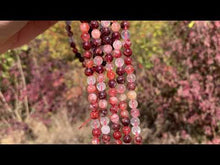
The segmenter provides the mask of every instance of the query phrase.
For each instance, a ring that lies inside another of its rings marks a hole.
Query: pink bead
[[[92,34],[91,32],[93,38],[95,39],[99,39],[101,35],[101,32],[97,29],[92,30]]]
[[[90,103],[95,103],[97,100],[97,95],[93,93],[92,93],[88,95],[88,99]]]
[[[81,23],[80,26],[80,28],[83,33],[87,33],[89,31],[89,27],[90,28],[88,23]]]
[[[108,91],[109,96],[116,96],[117,94],[117,90],[114,88],[110,88]]]
[[[101,109],[105,109],[106,108],[108,103],[107,104],[107,100],[106,100],[102,99],[104,100],[99,100],[99,106]]]
[[[105,75],[103,74],[98,74],[97,79],[98,82],[103,82],[105,78]]]
[[[93,61],[95,61],[93,62],[97,65],[101,65],[103,61],[103,58],[100,56],[96,56]]]
[[[115,58],[120,58],[122,55],[121,51],[116,49],[115,48],[112,52],[112,56]]]
[[[137,108],[138,104],[137,100],[130,100],[129,103],[129,107],[133,109],[136,108]]]
[[[122,110],[120,113],[120,114],[122,118],[128,118],[129,116],[129,112],[126,110]]]
[[[131,113],[131,116],[135,118],[140,116],[140,113],[138,109],[132,109],[130,113]]]
[[[113,44],[114,49],[119,50],[121,49],[122,45],[121,41],[119,40],[115,40]]]
[[[118,84],[116,88],[117,92],[117,93],[121,94],[125,92],[126,88],[127,87],[123,84]]]
[[[110,25],[110,21],[101,21],[101,25],[104,27],[109,27]]]
[[[112,114],[110,118],[113,123],[118,123],[119,121],[119,116],[116,114]]]
[[[125,68],[126,73],[129,74],[130,74],[134,72],[134,67],[131,65],[127,65]]]
[[[88,85],[87,88],[88,93],[94,93],[96,91],[96,87],[93,85]]]
[[[113,22],[111,26],[113,32],[118,32],[119,31],[121,26],[120,25],[118,22]]]
[[[103,46],[103,50],[106,54],[110,54],[112,51],[112,46],[108,44],[109,45],[105,45]]]
[[[111,105],[115,105],[119,102],[118,101],[117,97],[113,97],[115,96],[109,98],[109,102]]]
[[[113,70],[114,66],[112,63],[107,63],[106,66],[106,70],[108,71]]]
[[[130,82],[135,82],[136,78],[137,77],[133,74],[128,74],[127,77],[127,81]]]
[[[115,65],[118,67],[122,67],[124,64],[124,59],[122,58],[117,58],[115,61]]]

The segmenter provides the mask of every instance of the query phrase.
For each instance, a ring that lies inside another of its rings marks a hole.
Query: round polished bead
[[[127,77],[127,81],[130,82],[135,82],[136,81],[136,77],[135,74],[128,74]]]
[[[121,94],[125,92],[126,90],[126,88],[124,84],[118,84],[116,88],[117,92],[117,93]]]
[[[130,122],[132,126],[137,126],[141,123],[140,122],[139,118],[133,118],[135,117],[131,118],[131,121]]]
[[[121,24],[121,28],[124,29],[128,29],[130,25],[128,21],[122,21]]]
[[[93,60],[88,60],[86,61],[85,62],[85,66],[88,68],[92,68],[93,66]]]
[[[121,76],[125,73],[125,69],[123,67],[119,67],[116,69],[116,73],[120,76]]]
[[[96,87],[93,85],[88,85],[87,88],[88,93],[94,93],[96,91]]]
[[[103,82],[99,82],[98,84],[97,82],[97,87],[98,91],[104,91],[106,88],[106,84]]]
[[[124,58],[124,61],[126,65],[131,65],[132,63],[132,58],[131,57],[128,57]]]
[[[117,84],[118,83],[114,80],[109,80],[108,84],[110,88],[115,88]]]
[[[103,82],[105,78],[105,75],[103,74],[98,74],[97,79],[98,82]]]
[[[115,75],[114,71],[110,70],[111,71],[107,71],[107,77],[111,80],[115,78],[116,74]]]
[[[112,105],[110,108],[110,112],[113,114],[118,112],[119,110],[118,106],[116,105]]]
[[[83,33],[87,33],[88,32],[90,28],[88,23],[81,23],[80,25],[80,29]]]
[[[101,30],[101,36],[108,36],[111,32],[109,27],[102,27]]]
[[[122,129],[123,134],[128,135],[130,133],[131,129],[129,126],[124,126]]]
[[[109,103],[112,105],[116,105],[118,102],[118,98],[113,96],[114,97],[110,97],[109,99]]]
[[[98,98],[101,99],[106,99],[107,95],[105,91],[100,91],[98,94]]]
[[[131,112],[131,116],[135,118],[139,117],[140,115],[140,111],[137,109],[132,109]]]
[[[131,65],[127,65],[125,68],[126,73],[129,74],[130,74],[134,72],[134,67]]]
[[[132,42],[128,39],[124,41],[126,42],[123,43],[123,47],[126,48],[130,48],[132,44]]]
[[[98,103],[96,101],[95,103],[91,103],[89,106],[89,109],[92,110],[96,110],[98,107]]]
[[[112,42],[112,38],[109,36],[102,36],[102,43],[105,44],[110,44],[111,46]]]
[[[108,91],[109,96],[116,96],[117,95],[117,91],[116,88],[110,88]]]
[[[90,85],[94,85],[96,83],[96,79],[95,76],[88,76],[87,79],[87,84]]]
[[[101,32],[97,29],[93,29],[91,34],[94,39],[99,39],[101,35]]]
[[[122,110],[120,113],[120,114],[122,118],[128,118],[129,116],[129,112],[126,110]]]
[[[99,108],[104,109],[106,109],[108,103],[107,100],[103,99],[98,101],[100,102],[97,104],[99,104]]]
[[[125,40],[130,38],[130,32],[127,30],[122,30],[121,35],[121,37]]]
[[[121,121],[124,126],[128,126],[130,123],[130,119],[128,118],[122,118],[122,120]]]
[[[101,130],[98,128],[94,128],[92,131],[92,135],[96,137],[99,137],[101,134]]]
[[[124,84],[125,83],[125,79],[124,76],[118,76],[117,79],[116,79],[118,84]]]
[[[93,60],[96,65],[101,65],[103,61],[103,58],[100,56],[96,56]]]
[[[85,41],[89,41],[90,40],[90,36],[89,33],[83,33],[81,36],[82,40]]]
[[[84,73],[85,73],[86,76],[89,76],[93,75],[93,70],[90,68],[86,68]]]
[[[98,119],[99,115],[99,111],[95,110],[91,111],[90,115],[91,119]]]
[[[91,21],[90,23],[90,27],[93,29],[97,29],[99,26],[99,22],[97,21]]]
[[[85,51],[83,54],[84,58],[90,59],[92,57],[92,53],[89,51]]]
[[[110,21],[101,21],[102,28],[103,27],[109,27],[110,25]]]
[[[90,124],[92,128],[99,128],[100,127],[100,123],[98,119],[94,119],[96,120],[91,120],[91,124]]]
[[[123,54],[128,57],[130,57],[132,54],[132,50],[130,48],[126,48],[125,50],[124,48]]]
[[[121,51],[116,49],[115,48],[112,52],[112,56],[115,58],[120,58],[122,55]]]
[[[110,118],[113,123],[118,123],[119,121],[119,116],[115,113],[113,114],[112,114]]]
[[[91,43],[92,47],[96,47],[101,46],[101,42],[102,42],[100,38],[98,39],[94,39],[94,37],[91,41]]]
[[[94,54],[94,55],[98,56],[102,56],[103,54],[102,48],[101,47],[97,47],[93,50]]]
[[[84,43],[83,41],[83,49],[88,50],[91,48],[91,45],[89,41],[85,41]]]
[[[108,113],[107,109],[101,109],[100,111],[100,115],[101,117],[105,117]]]
[[[118,105],[121,110],[126,110],[127,108],[127,103],[123,101],[119,102],[119,105]]]
[[[107,71],[112,70],[113,70],[114,66],[112,63],[107,63],[106,65],[106,69]]]
[[[135,91],[128,91],[127,95],[128,99],[132,100],[136,99],[137,95]]]
[[[132,127],[132,133],[135,135],[139,135],[141,131],[141,128],[139,126],[136,126]]]
[[[113,56],[110,54],[106,54],[105,57],[105,61],[108,62],[112,62],[113,60]]]
[[[95,66],[97,67],[95,68],[97,73],[101,74],[102,73],[104,72],[104,67],[101,65],[97,65],[99,66]]]
[[[121,126],[119,123],[112,123],[112,128],[115,132],[116,131],[120,130]]]
[[[105,61],[103,61],[102,66],[106,66],[107,62]]]
[[[103,52],[107,53],[105,54],[110,54],[112,51],[112,46],[108,44],[106,45],[104,45],[103,48]]]
[[[113,48],[117,50],[120,50],[122,46],[122,44],[120,40],[115,40],[113,43]]]
[[[88,95],[88,99],[90,103],[95,103],[97,100],[97,95],[93,93],[91,93]]]
[[[118,140],[115,140],[115,144],[119,144],[118,145],[122,144],[122,141],[120,139],[116,139]]]
[[[129,103],[129,107],[133,109],[136,109],[138,105],[138,104],[137,100],[130,100]]]
[[[94,144],[100,144],[100,142],[99,138],[95,137],[94,136],[91,143]]]
[[[121,36],[119,32],[113,32],[112,35],[113,42],[115,40],[117,40],[121,39]]]
[[[118,32],[119,31],[121,27],[119,23],[117,22],[113,22],[111,26],[112,31],[114,32]]]
[[[137,85],[133,82],[128,82],[127,85],[128,90],[135,90],[136,86]]]
[[[120,131],[114,131],[113,136],[115,139],[120,139],[122,136]]]
[[[109,143],[110,142],[111,136],[106,134],[103,134],[102,139],[104,143]]]
[[[110,132],[110,127],[107,125],[103,125],[101,128],[102,133],[105,134],[109,134]]]
[[[123,138],[123,142],[126,143],[130,143],[132,139],[130,135],[125,135]]]
[[[110,121],[108,117],[101,117],[100,120],[101,125],[108,125]]]
[[[141,144],[142,142],[142,138],[139,134],[138,136],[135,136],[134,141],[136,144]]]
[[[124,64],[124,59],[122,58],[117,58],[115,61],[115,65],[118,67],[122,67]]]
[[[121,101],[125,101],[127,99],[127,95],[123,93],[124,94],[120,94],[119,97],[120,102]]]

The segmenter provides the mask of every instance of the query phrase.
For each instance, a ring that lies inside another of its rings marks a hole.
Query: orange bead
[[[92,68],[93,66],[93,60],[87,60],[86,63],[86,67],[88,68]]]
[[[115,75],[114,71],[111,70],[107,72],[107,77],[111,80],[115,78],[116,74]]]
[[[136,99],[137,95],[135,91],[130,91],[127,93],[127,97],[131,100],[132,100]]]

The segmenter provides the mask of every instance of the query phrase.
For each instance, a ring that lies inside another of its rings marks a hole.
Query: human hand
[[[12,49],[23,45],[27,43],[43,32],[51,26],[55,24],[57,22],[55,21],[0,21],[0,53],[3,53],[9,49]]]

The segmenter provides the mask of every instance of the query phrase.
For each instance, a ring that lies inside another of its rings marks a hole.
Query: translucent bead
[[[87,79],[87,84],[90,85],[94,85],[96,83],[96,79],[95,76],[88,76]]]
[[[117,95],[117,91],[116,88],[110,88],[108,91],[109,96],[116,96]]]
[[[131,130],[134,135],[139,135],[141,131],[141,128],[138,126],[132,127],[132,130]]]
[[[137,100],[130,100],[129,103],[129,107],[133,109],[137,108],[138,104]]]
[[[96,56],[93,60],[96,65],[101,65],[103,61],[103,58],[100,56]]]
[[[96,120],[91,120],[91,124],[90,124],[92,128],[99,128],[100,126],[100,124],[99,119],[94,119]]]
[[[104,109],[106,108],[108,103],[107,100],[103,99],[101,100],[99,100],[99,108]]]
[[[133,117],[130,122],[132,126],[137,126],[141,123],[140,122],[139,118],[135,118]]]
[[[121,35],[121,37],[125,40],[130,38],[130,32],[127,30],[122,30]]]
[[[101,21],[101,25],[104,27],[109,27],[110,25],[110,21]]]
[[[127,77],[127,81],[130,82],[135,82],[136,81],[136,77],[135,74],[128,74]]]
[[[110,127],[107,125],[103,125],[105,126],[102,126],[101,130],[103,134],[109,134],[110,132]]]
[[[122,118],[128,118],[129,116],[129,112],[126,110],[122,110],[120,113],[120,114]]]
[[[94,39],[99,39],[101,35],[101,32],[97,29],[93,29],[95,30],[92,30],[91,34]]]
[[[125,92],[126,88],[127,87],[123,84],[118,84],[116,88],[118,94],[119,93],[121,94]]]
[[[119,121],[119,116],[116,114],[112,114],[110,118],[113,123],[118,123]]]
[[[101,125],[108,125],[110,121],[108,117],[101,117],[100,120]]]
[[[131,65],[127,65],[125,68],[126,73],[129,74],[130,74],[134,72],[134,67]]]
[[[108,71],[113,70],[114,66],[112,63],[107,63],[106,66],[106,70]]]
[[[112,105],[116,105],[118,102],[118,98],[113,96],[114,97],[110,97],[109,99],[109,103]]]
[[[120,50],[122,46],[122,42],[119,40],[115,40],[113,43],[113,48],[117,50]]]
[[[129,91],[127,94],[128,99],[132,100],[136,99],[137,95],[138,94],[134,91]]]
[[[140,111],[137,109],[132,109],[131,112],[131,116],[135,118],[139,117],[140,115]]]
[[[91,103],[95,103],[97,100],[97,95],[94,93],[90,93],[88,96],[88,101]]]
[[[88,23],[81,23],[80,26],[80,28],[83,33],[87,33],[89,31],[89,27],[90,28]]]
[[[124,59],[122,58],[117,58],[115,61],[115,65],[118,67],[122,67],[124,64]]]
[[[93,93],[97,90],[96,89],[95,85],[88,85],[87,88],[87,92],[89,93]]]
[[[100,144],[100,139],[96,137],[93,138],[91,143],[94,144]]]
[[[119,31],[121,27],[119,23],[117,22],[113,22],[111,26],[112,31],[115,32]]]
[[[103,74],[98,74],[97,79],[98,82],[103,82],[105,78],[105,75]]]
[[[97,85],[98,92],[99,91],[104,91],[106,88],[106,84],[103,82],[99,82]]]
[[[106,45],[104,45],[103,48],[103,52],[107,53],[105,54],[110,54],[112,51],[112,46],[108,44]]]
[[[120,102],[121,101],[125,101],[127,98],[126,94],[120,94],[119,97]]]

